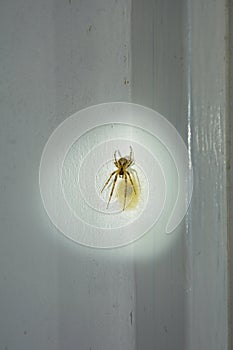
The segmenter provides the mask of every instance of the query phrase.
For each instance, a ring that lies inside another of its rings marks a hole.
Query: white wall
[[[39,1],[13,0],[1,4],[0,21],[1,75],[0,100],[0,159],[1,171],[0,194],[0,350],[20,349],[140,350],[144,349],[227,350],[227,272],[226,185],[226,49],[225,44],[226,26],[224,1],[144,0],[43,0]],[[155,108],[174,124],[187,143],[194,166],[194,193],[189,215],[176,231],[167,249],[160,253],[153,230],[136,243],[124,248],[106,251],[84,248],[68,240],[56,230],[47,217],[40,198],[38,184],[39,162],[44,145],[53,130],[68,116],[82,108],[97,103],[113,101],[131,101]]]
[[[1,3],[0,36],[1,58],[0,73],[1,79],[0,108],[1,190],[0,211],[1,224],[0,245],[0,349],[8,350],[55,349],[105,350],[134,349],[135,338],[134,315],[135,292],[134,283],[134,269],[132,261],[132,247],[104,252],[81,247],[65,238],[51,223],[42,205],[39,192],[38,181],[39,162],[44,145],[53,130],[67,117],[83,107],[102,102],[123,100],[129,102],[130,90],[124,79],[130,80],[130,1],[52,0],[41,1],[15,0]]]

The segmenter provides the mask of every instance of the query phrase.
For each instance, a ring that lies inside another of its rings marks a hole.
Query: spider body
[[[110,202],[113,194],[116,183],[118,176],[125,179],[125,185],[124,200],[123,211],[125,208],[127,192],[127,185],[128,179],[129,179],[133,189],[136,195],[136,192],[135,187],[133,181],[133,180],[128,169],[133,163],[132,152],[133,154],[132,148],[130,145],[130,156],[126,158],[127,157],[121,157],[121,158],[117,160],[116,155],[117,150],[114,153],[114,164],[117,168],[118,169],[111,173],[111,174],[104,185],[101,191],[102,192],[106,187],[110,181],[113,176],[115,174],[110,194],[107,205],[107,209],[108,207]]]
[[[129,165],[126,164],[129,162],[126,158],[120,158],[116,163],[116,161],[114,162],[115,166],[119,169],[119,177],[123,178],[124,174],[125,174],[125,170]]]

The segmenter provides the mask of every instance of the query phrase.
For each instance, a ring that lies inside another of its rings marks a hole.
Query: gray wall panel
[[[177,238],[163,255],[156,256],[156,231],[151,231],[140,243],[146,249],[149,245],[153,258],[144,264],[136,263],[136,303],[138,312],[136,337],[138,349],[228,349],[227,284],[227,219],[226,184],[226,113],[227,99],[226,86],[228,78],[226,74],[226,10],[224,1],[149,1],[133,1],[132,42],[133,100],[156,109],[173,123],[186,142],[194,168],[194,188],[193,197],[189,213],[184,223],[177,231]]]
[[[39,162],[44,145],[53,130],[67,117],[81,108],[100,102],[123,100],[129,101],[130,95],[129,86],[125,85],[125,79],[130,80],[130,64],[128,59],[130,50],[130,1],[59,1],[38,1],[19,0],[1,3],[0,19],[0,45],[1,51],[0,74],[1,78],[0,103],[1,194],[0,207],[1,226],[0,243],[0,349],[36,349],[76,349],[85,350],[134,349],[134,324],[130,316],[132,312],[134,318],[134,270],[131,247],[119,250],[105,252],[81,247],[65,238],[53,227],[43,208],[39,192],[38,180]]]

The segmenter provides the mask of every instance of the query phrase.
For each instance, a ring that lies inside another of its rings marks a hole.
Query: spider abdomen
[[[107,209],[108,207],[114,191],[115,186],[118,176],[125,179],[125,185],[124,202],[123,211],[125,208],[127,192],[127,182],[129,178],[129,180],[133,188],[135,194],[137,193],[136,192],[134,184],[130,174],[127,170],[128,167],[133,163],[132,152],[132,148],[130,145],[130,156],[126,158],[123,157],[118,160],[117,161],[116,154],[117,151],[114,152],[114,164],[117,168],[117,170],[113,171],[106,182],[105,183],[101,191],[102,192],[108,184],[114,175],[114,178],[109,198],[107,205]]]

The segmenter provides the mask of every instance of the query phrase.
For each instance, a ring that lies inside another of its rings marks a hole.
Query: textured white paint
[[[226,61],[226,14],[225,1],[198,1],[194,2],[189,1],[187,14],[189,18],[189,57],[190,103],[191,107],[189,120],[191,133],[190,148],[194,169],[194,183],[195,189],[188,224],[189,233],[188,237],[191,268],[190,270],[191,278],[190,282],[191,288],[189,301],[190,305],[189,315],[190,319],[190,336],[188,340],[188,349],[228,349],[228,320],[227,309],[228,305],[227,252],[227,209],[226,186],[226,134],[227,130],[226,123],[227,99],[226,86],[227,82]]]

